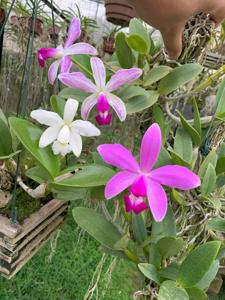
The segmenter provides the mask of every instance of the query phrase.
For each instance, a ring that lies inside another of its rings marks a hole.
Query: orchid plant
[[[51,97],[51,111],[37,109],[31,112],[32,121],[13,117],[9,118],[9,125],[5,119],[1,123],[10,138],[12,132],[38,164],[27,171],[25,175],[38,183],[38,188],[30,193],[33,197],[42,196],[52,193],[57,198],[71,201],[71,191],[75,196],[88,191],[84,196],[91,195],[90,207],[97,201],[97,211],[93,208],[77,207],[73,208],[73,216],[78,225],[101,243],[103,251],[118,257],[128,259],[137,265],[147,284],[142,293],[153,299],[168,300],[180,299],[185,300],[208,299],[207,292],[215,277],[220,275],[220,264],[224,255],[224,237],[220,232],[225,232],[224,218],[225,150],[223,123],[225,114],[224,99],[225,80],[221,78],[224,69],[216,71],[210,79],[199,63],[190,63],[182,65],[169,61],[156,61],[161,57],[162,52],[141,21],[137,19],[131,20],[128,34],[121,32],[116,35],[116,54],[107,62],[95,56],[97,52],[91,45],[74,42],[80,36],[80,21],[75,18],[71,23],[66,42],[57,48],[43,48],[38,51],[38,59],[41,67],[48,58],[58,59],[49,67],[49,83],[53,83],[57,77],[65,86],[58,94]],[[205,96],[211,83],[218,80],[216,111],[213,115],[201,116],[197,95]],[[186,118],[183,111],[175,112],[174,103],[181,100],[193,106],[193,116],[190,120]],[[17,153],[9,140],[10,149],[1,154],[4,159],[10,159]],[[91,121],[93,108],[99,130]],[[70,72],[73,61],[79,70]],[[93,152],[93,163],[85,154]],[[75,116],[80,114],[82,119],[74,120]],[[112,118],[113,110],[119,118]],[[130,147],[122,146],[126,142],[130,142]],[[136,147],[140,143],[140,155]],[[128,135],[127,125],[132,133]],[[81,111],[77,110],[81,101]],[[112,199],[110,207],[107,200]],[[81,136],[85,139],[83,144]],[[112,138],[113,142],[108,142]]]

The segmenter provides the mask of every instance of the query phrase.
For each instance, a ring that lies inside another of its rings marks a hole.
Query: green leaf
[[[200,115],[196,99],[194,97],[193,101],[194,115],[194,127],[196,131],[197,131],[201,138],[202,133],[201,122],[201,120]]]
[[[164,77],[168,74],[169,74],[172,69],[173,68],[171,68],[167,66],[158,66],[154,67],[148,72],[144,78],[144,87],[147,87],[158,81]]]
[[[155,104],[157,102],[159,95],[156,91],[147,91],[144,96],[138,96],[134,97],[127,102],[129,103],[126,103],[127,113],[130,114],[136,113],[148,108]]]
[[[78,55],[73,55],[71,58],[72,62],[87,76],[90,78],[92,78],[92,71],[90,61],[90,57],[88,55],[80,54]]]
[[[177,286],[176,282],[168,280],[166,281],[165,281],[161,284],[158,297],[158,300],[189,300],[189,297],[186,291],[182,288]]]
[[[225,219],[221,218],[217,217],[219,218],[214,218],[207,221],[206,229],[211,230],[225,233]]]
[[[65,88],[61,90],[58,95],[59,97],[67,99],[71,98],[76,100],[80,102],[83,102],[84,99],[88,97],[89,94],[83,92],[78,90],[76,90],[72,88]]]
[[[121,67],[127,69],[132,68],[135,62],[135,58],[129,46],[127,45],[126,40],[126,35],[122,32],[118,32],[120,33],[117,33],[115,41],[116,54]]]
[[[172,164],[172,160],[170,155],[168,151],[163,147],[161,147],[160,153],[157,161],[155,165],[154,166],[155,169],[161,166],[168,165]]]
[[[146,44],[146,50],[145,52],[141,52],[137,50],[137,51],[141,53],[146,53],[146,55],[149,51],[151,46],[151,42],[149,34],[147,29],[139,19],[135,18],[132,18],[129,25],[129,34],[132,35],[136,35],[140,37],[142,41]]]
[[[190,288],[186,289],[187,292],[189,296],[190,300],[208,300],[208,297],[205,292],[200,289],[196,287],[192,287],[194,288]]]
[[[143,218],[144,217],[140,214],[136,214],[132,213],[132,228],[135,240],[137,241],[137,243],[141,245],[146,239],[147,237],[147,233],[145,225]]]
[[[215,188],[216,184],[216,172],[214,166],[210,163],[207,168],[206,171],[206,172],[203,178],[200,190],[201,190],[201,193],[206,196],[213,192]]]
[[[126,42],[130,48],[142,54],[147,54],[149,49],[147,44],[143,38],[136,34],[132,34],[127,37],[126,38]]]
[[[151,243],[149,249],[149,263],[155,266],[156,269],[159,270],[161,266],[162,262],[162,258],[158,248],[156,244],[155,243]]]
[[[192,63],[194,64],[187,64],[180,66],[176,68],[160,81],[158,91],[159,89],[160,94],[168,95],[169,94],[185,84],[195,78],[202,72],[203,68],[201,65]]]
[[[12,130],[25,148],[50,175],[53,178],[57,176],[59,172],[60,167],[59,160],[57,156],[53,154],[51,147],[39,148],[39,139],[43,132],[38,127],[26,120],[21,119],[14,117],[9,117],[9,123]]]
[[[11,155],[13,153],[12,142],[12,138],[8,124],[5,116],[2,111],[1,109],[0,111],[0,137],[1,135],[0,144],[0,156],[3,157]]]
[[[189,163],[193,162],[192,161],[193,153],[193,149],[192,140],[189,134],[184,129],[180,128],[178,128],[178,129],[175,136],[174,145],[174,149],[175,151],[181,158]]]
[[[217,92],[216,99],[217,107],[216,112],[216,116],[220,116],[221,114],[225,113],[225,103],[224,99],[225,95],[225,78],[224,78],[219,86],[219,88]]]
[[[47,171],[40,167],[41,166],[37,166],[32,168],[26,171],[26,176],[30,178],[40,184],[45,183],[49,181],[49,177]]]
[[[225,157],[222,157],[218,159],[216,167],[216,174],[218,175],[224,173],[225,173]]]
[[[175,152],[170,146],[168,149],[170,153],[172,160],[173,163],[176,164],[184,166],[188,168],[191,168],[191,164],[183,159],[180,155]]]
[[[176,237],[176,225],[174,216],[171,208],[169,206],[165,217],[162,222],[155,222],[153,219],[152,224],[152,237],[155,241],[156,243],[160,238],[165,237]]]
[[[111,168],[101,165],[91,164],[93,165],[89,165],[81,166],[77,172],[73,175],[72,176],[57,182],[52,183],[52,185],[59,188],[68,187],[93,187],[102,186],[106,184],[107,182],[115,173]]]
[[[154,265],[145,263],[142,263],[138,264],[138,267],[142,274],[149,279],[158,284],[160,284],[160,281],[159,276],[157,270]]]
[[[201,143],[201,136],[199,134],[192,125],[191,126],[188,122],[180,112],[178,112],[179,114],[182,125],[187,132],[191,137],[195,146],[199,146]]]
[[[145,96],[146,94],[146,90],[144,88],[137,86],[125,86],[124,88],[120,89],[118,93],[117,94],[122,100],[126,102],[127,101],[132,98],[138,96]]]
[[[64,190],[57,193],[55,198],[62,201],[71,201],[82,200],[86,198],[87,196],[87,189],[81,188],[75,188],[72,190]]]
[[[195,286],[203,290],[207,290],[210,286],[210,285],[215,278],[218,272],[220,264],[218,260],[215,260],[208,271],[204,276]]]
[[[110,221],[106,220],[103,216],[92,209],[88,208],[81,207],[77,207],[72,210],[73,216],[76,222],[82,229],[86,231],[102,245],[110,249],[113,249],[118,240],[120,240],[122,237],[118,230]]]
[[[179,284],[183,287],[187,288],[195,286],[206,274],[209,270],[213,263],[216,258],[220,248],[221,244],[219,241],[212,241],[199,246],[190,252],[182,263],[179,270],[178,279],[177,279]]]
[[[57,113],[63,118],[65,103],[66,101],[62,98],[58,96],[54,95],[50,97],[50,99],[52,110]]]
[[[218,157],[215,149],[213,149],[206,157],[200,167],[198,174],[201,178],[203,178],[205,174],[209,164],[210,163],[212,164],[215,169],[216,167]]]
[[[167,267],[165,268],[160,270],[159,273],[160,277],[163,278],[175,281],[176,280],[179,269],[179,266],[177,264],[173,263],[172,263]]]
[[[163,258],[164,259],[169,258],[169,257],[178,255],[182,248],[184,247],[185,243],[182,239],[183,238],[166,237],[164,237],[157,242],[157,246]]]
[[[185,196],[181,193],[174,189],[171,189],[171,195],[172,199],[178,203],[178,204],[183,206],[184,204],[185,206]]]

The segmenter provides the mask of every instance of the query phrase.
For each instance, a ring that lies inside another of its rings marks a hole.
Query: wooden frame
[[[53,199],[46,204],[38,211],[34,213],[20,225],[13,225],[8,218],[0,215],[0,274],[9,279],[13,277],[37,252],[61,225],[65,217],[68,207],[68,202],[61,201]]]

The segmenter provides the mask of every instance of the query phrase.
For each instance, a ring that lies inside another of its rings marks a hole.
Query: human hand
[[[201,12],[209,14],[211,19],[215,22],[217,27],[225,18],[225,0],[129,0],[134,6],[138,15],[145,21],[160,31],[163,37],[165,47],[170,57],[174,59],[178,58],[180,56],[182,49],[182,37],[185,25],[187,21],[191,16]]]

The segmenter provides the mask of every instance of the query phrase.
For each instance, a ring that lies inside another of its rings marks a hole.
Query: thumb
[[[177,27],[174,28],[166,31],[161,31],[164,43],[166,50],[168,53],[169,57],[173,59],[177,59],[180,55],[182,51],[182,44],[183,28],[185,27],[181,26]]]

